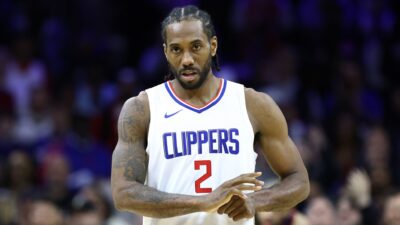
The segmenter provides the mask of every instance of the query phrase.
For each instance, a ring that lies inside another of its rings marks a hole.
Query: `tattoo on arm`
[[[137,98],[134,98],[128,103],[124,105],[118,123],[118,129],[119,137],[122,143],[116,149],[113,154],[113,168],[124,168],[124,176],[127,181],[136,181],[142,183],[144,183],[147,171],[147,165],[148,159],[144,147],[144,142],[146,130],[145,119],[145,107],[143,101]]]
[[[147,173],[148,158],[145,149],[149,119],[149,112],[145,100],[140,96],[128,100],[122,108],[118,122],[118,132],[119,138],[118,143],[113,153],[112,171],[112,175],[114,179],[113,185],[115,192],[115,200],[122,209],[127,210],[147,216],[162,218],[182,215],[194,212],[199,211],[199,201],[197,196],[190,196],[161,192],[144,184]]]
[[[147,171],[147,158],[145,153],[143,152],[135,152],[132,156],[127,159],[127,162],[125,166],[124,177],[129,181],[135,180],[143,184],[145,180]]]
[[[138,98],[134,98],[132,104],[127,104],[123,107],[118,123],[118,130],[119,136],[123,141],[128,142],[136,142],[141,136],[143,139],[145,129],[143,120],[145,115],[145,108],[142,101]]]

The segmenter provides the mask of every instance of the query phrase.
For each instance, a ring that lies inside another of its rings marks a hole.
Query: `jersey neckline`
[[[193,105],[178,97],[174,90],[170,81],[165,82],[165,87],[167,91],[173,100],[180,105],[188,109],[197,113],[201,113],[205,111],[218,103],[224,94],[226,87],[227,82],[226,80],[221,78],[220,80],[220,84],[216,95],[203,106],[201,107],[197,107]]]

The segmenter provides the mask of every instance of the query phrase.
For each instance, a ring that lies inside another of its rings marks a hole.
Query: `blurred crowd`
[[[159,0],[137,1],[75,0],[0,0],[0,225],[85,225],[106,224],[110,225],[141,224],[141,218],[133,214],[116,212],[112,204],[109,183],[111,155],[117,139],[116,121],[123,102],[143,89],[161,82],[169,70],[161,48],[160,23],[173,6],[194,4],[210,13],[217,30],[221,70],[215,75],[241,83],[272,96],[282,109],[288,122],[290,135],[298,147],[308,169],[312,186],[310,198],[295,209],[288,212],[257,214],[257,223],[264,225],[296,225],[300,224],[321,225],[400,225],[400,83],[397,77],[400,72],[400,2],[395,0],[221,0]],[[263,179],[272,185],[277,179],[260,156],[256,166],[264,172]]]

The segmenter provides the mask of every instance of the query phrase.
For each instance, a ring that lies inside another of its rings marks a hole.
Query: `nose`
[[[189,53],[191,52],[186,52],[183,54],[182,63],[184,67],[188,66],[192,66],[194,64],[194,60],[191,54]]]

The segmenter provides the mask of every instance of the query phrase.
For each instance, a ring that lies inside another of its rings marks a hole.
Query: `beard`
[[[176,69],[169,63],[169,68],[172,74],[177,80],[184,89],[191,90],[197,89],[202,86],[202,85],[205,81],[211,69],[212,59],[212,58],[211,54],[210,54],[204,66],[201,70],[191,66],[185,66],[181,69],[179,71]],[[182,72],[186,70],[190,70],[195,71],[199,75],[199,79],[197,81],[193,82],[187,82],[182,79]]]

